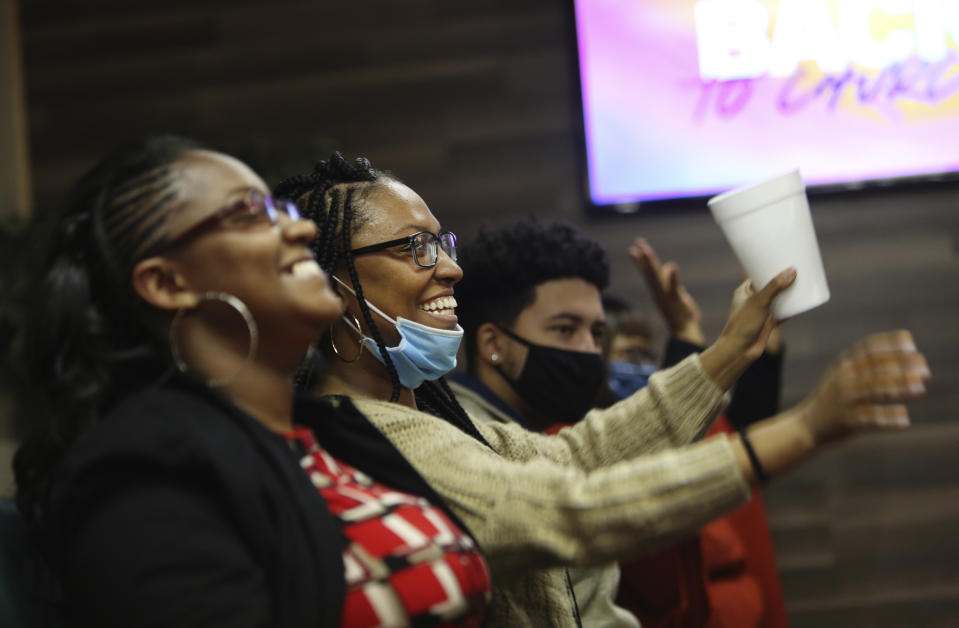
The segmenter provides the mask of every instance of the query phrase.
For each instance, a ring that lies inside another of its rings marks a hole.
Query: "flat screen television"
[[[706,196],[799,168],[806,183],[815,190],[930,177],[947,178],[959,169],[959,0],[572,0],[582,109],[589,200],[593,206],[631,208],[642,202]]]

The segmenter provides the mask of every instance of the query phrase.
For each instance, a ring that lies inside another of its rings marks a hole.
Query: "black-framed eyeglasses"
[[[301,214],[297,206],[291,201],[284,199],[277,199],[252,189],[240,199],[218,210],[169,240],[161,242],[151,250],[149,254],[154,254],[181,244],[210,230],[218,228],[239,229],[258,226],[271,226],[277,224],[280,215],[285,215],[294,221],[301,220]]]
[[[427,231],[423,231],[401,238],[358,248],[351,251],[354,256],[383,250],[388,248],[405,244],[407,249],[411,251],[416,265],[422,268],[431,268],[437,264],[439,247],[448,255],[453,262],[457,262],[456,245],[457,239],[454,233],[447,231],[436,234]]]

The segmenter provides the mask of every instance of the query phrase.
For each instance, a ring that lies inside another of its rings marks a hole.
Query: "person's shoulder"
[[[399,403],[386,400],[364,397],[354,397],[342,395],[324,397],[325,400],[334,401],[337,403],[347,403],[362,411],[366,408],[389,409],[394,407],[399,410],[414,410]]]
[[[193,431],[197,428],[217,424],[237,409],[224,395],[198,384],[181,381],[143,389],[126,396],[114,406],[104,418],[103,423],[108,429],[119,434],[138,433],[144,437],[187,431]]]
[[[451,389],[460,405],[476,424],[492,422],[507,423],[518,422],[517,418],[510,408],[491,390],[480,380],[462,372],[458,372],[455,376],[451,376],[448,380]]]
[[[298,395],[294,409],[294,421],[299,425],[309,428],[321,443],[328,447],[344,438],[351,439],[359,438],[374,439],[382,438],[382,434],[377,429],[367,413],[357,406],[352,398],[344,395],[328,395],[319,397],[308,395]],[[385,411],[379,410],[377,415],[381,417]]]
[[[215,447],[234,441],[238,433],[237,422],[242,420],[239,412],[224,398],[220,399],[214,391],[204,391],[201,386],[166,384],[135,391],[123,397],[95,424],[89,427],[72,446],[65,462],[67,470],[109,463],[175,465],[196,457],[209,444]]]
[[[92,503],[109,495],[129,494],[141,481],[188,491],[191,486],[209,482],[224,485],[241,481],[255,483],[263,467],[256,462],[260,458],[257,434],[251,435],[256,426],[244,427],[255,422],[214,391],[188,385],[166,384],[130,393],[121,400],[95,424],[87,428],[73,444],[58,465],[50,504],[61,518],[72,512],[87,512],[86,502]]]
[[[302,415],[317,416],[323,419],[330,417],[350,420],[363,415],[356,406],[354,399],[346,395],[328,395],[318,396],[306,393],[299,393],[296,398],[296,403],[294,411],[295,418],[299,422],[303,419]]]
[[[157,412],[168,417],[170,410],[183,409],[189,411],[209,411],[215,408],[234,407],[225,393],[192,376],[176,374],[148,386],[141,387],[126,394],[113,406],[108,415],[136,412],[146,415],[151,415]]]
[[[420,410],[395,402],[384,400],[365,398],[353,398],[345,400],[374,423],[381,421],[393,419],[405,419],[440,420],[433,416]]]
[[[430,413],[395,402],[374,399],[354,398],[352,402],[356,409],[378,430],[390,439],[395,441],[397,437],[410,438],[428,435],[434,439],[449,431],[463,434],[460,430],[444,420]]]

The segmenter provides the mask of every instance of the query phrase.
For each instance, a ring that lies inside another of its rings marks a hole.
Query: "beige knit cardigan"
[[[646,388],[607,409],[591,411],[582,421],[552,436],[534,433],[514,424],[485,423],[477,426],[492,446],[492,450],[441,418],[391,402],[354,398],[355,405],[384,433],[466,524],[483,549],[492,571],[494,594],[489,626],[576,626],[563,566],[596,565],[639,554],[689,533],[748,499],[750,489],[739,471],[728,439],[722,435],[689,445],[706,431],[723,407],[724,396],[703,371],[695,354],[673,367],[653,374]]]

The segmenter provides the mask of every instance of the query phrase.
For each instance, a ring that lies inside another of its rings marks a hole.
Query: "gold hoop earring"
[[[207,379],[206,383],[211,387],[221,387],[233,381],[236,377],[253,358],[258,346],[258,330],[252,313],[243,301],[231,294],[219,292],[208,292],[201,295],[198,302],[192,309],[182,308],[178,310],[171,321],[169,331],[169,340],[172,358],[178,370],[186,375],[190,369],[183,358],[177,342],[177,330],[184,313],[197,309],[203,301],[218,301],[226,304],[238,312],[246,324],[249,336],[249,347],[246,358],[236,371],[228,377],[219,379]]]
[[[346,363],[351,363],[356,361],[361,356],[363,351],[362,336],[358,339],[358,352],[354,358],[348,360],[343,357],[335,344],[333,327],[331,327],[329,336],[331,348],[338,359]],[[350,312],[346,312],[352,317],[357,330],[361,329],[359,320],[355,315]]]

